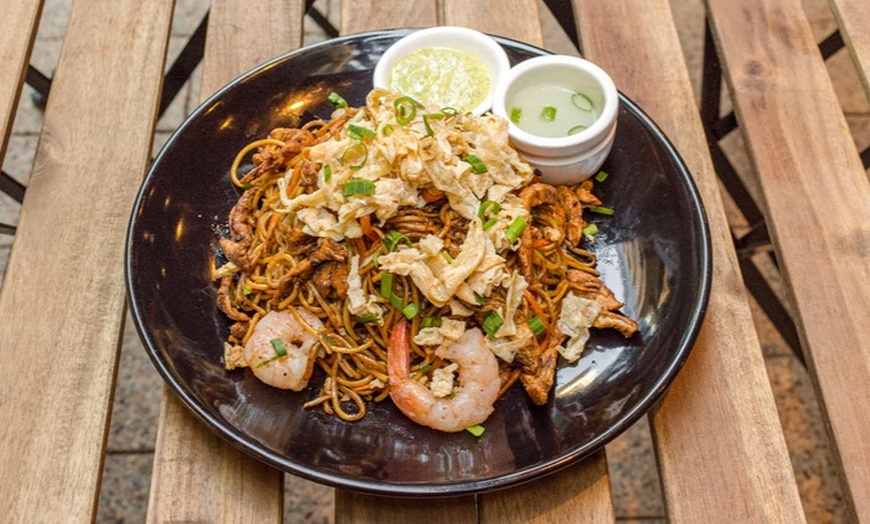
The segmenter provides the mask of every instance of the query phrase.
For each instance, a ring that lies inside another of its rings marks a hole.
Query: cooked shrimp
[[[324,327],[319,319],[306,310],[294,309],[294,311],[271,311],[259,320],[245,346],[245,359],[256,377],[265,383],[278,388],[299,391],[307,386],[314,364],[318,338],[303,326],[303,321],[316,331]],[[286,351],[286,356],[278,356],[278,342],[272,342],[276,339],[281,340]]]
[[[451,397],[437,399],[429,388],[410,377],[410,352],[408,336],[408,324],[403,320],[394,327],[387,356],[390,396],[397,408],[416,423],[447,432],[455,432],[483,422],[493,411],[493,404],[497,398],[500,385],[499,370],[496,358],[489,348],[485,338],[479,329],[468,330],[456,342],[446,343],[436,350],[436,355],[458,364],[458,377],[460,385]]]

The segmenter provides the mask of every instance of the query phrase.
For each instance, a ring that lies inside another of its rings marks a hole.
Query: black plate
[[[336,487],[392,495],[446,495],[472,493],[511,485],[543,475],[589,455],[625,430],[656,402],[686,360],[700,326],[709,293],[711,266],[709,237],[701,202],[686,167],[661,131],[629,100],[622,96],[615,144],[604,168],[610,175],[597,191],[604,203],[617,209],[614,216],[594,219],[601,231],[593,244],[605,282],[625,304],[623,311],[640,322],[639,334],[628,340],[613,332],[596,332],[578,363],[560,368],[549,404],[534,407],[518,384],[499,400],[481,439],[468,433],[446,434],[413,424],[387,402],[372,406],[365,420],[350,424],[300,406],[319,390],[323,377],[316,373],[308,389],[298,394],[264,386],[247,370],[225,372],[222,366],[222,345],[229,323],[215,305],[215,287],[208,277],[219,228],[238,196],[228,179],[229,166],[240,147],[279,126],[294,126],[313,117],[328,117],[332,108],[326,96],[336,90],[353,105],[362,105],[371,85],[371,71],[384,50],[408,30],[369,33],[342,38],[289,53],[236,79],[197,109],[168,141],[147,174],[136,203],[128,231],[126,277],[133,318],[154,365],[172,389],[203,422],[239,448],[277,468]],[[499,38],[513,63],[547,52],[517,42]]]

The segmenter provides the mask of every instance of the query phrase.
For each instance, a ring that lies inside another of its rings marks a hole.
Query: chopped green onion
[[[348,124],[348,130],[351,137],[357,140],[360,140],[364,137],[372,138],[376,137],[376,133],[373,131],[364,127],[353,124]]]
[[[539,316],[536,315],[527,321],[528,326],[532,331],[536,337],[541,335],[547,330],[543,322]]]
[[[335,92],[331,92],[328,96],[328,100],[338,109],[347,107],[348,105],[347,101]]]
[[[505,235],[511,243],[515,242],[526,228],[527,224],[524,218],[518,215],[511,223],[506,230]]]
[[[474,293],[474,297],[475,301],[478,305],[482,306],[486,304],[486,300],[484,296]]]
[[[519,124],[520,121],[522,116],[522,109],[518,107],[513,107],[511,110],[510,115],[510,121],[516,124]]]
[[[419,308],[414,302],[409,302],[402,311],[403,315],[409,320],[413,319],[419,312]]]
[[[557,110],[554,106],[545,106],[541,113],[541,117],[543,120],[552,122],[555,119]]]
[[[584,125],[577,125],[575,126],[574,126],[568,130],[567,134],[570,135],[576,134],[588,128]]]
[[[328,183],[330,182],[332,173],[331,168],[329,164],[325,164],[323,169],[324,173],[324,181]]]
[[[442,119],[445,119],[447,115],[446,114],[442,112],[443,113],[432,113],[425,115],[430,119],[438,120]]]
[[[358,195],[372,195],[375,191],[375,183],[369,180],[358,178],[354,178],[342,185],[342,195],[346,197]]]
[[[583,229],[582,232],[584,236],[593,237],[600,232],[596,224],[592,223],[591,223]]]
[[[365,164],[367,159],[368,149],[365,143],[358,142],[347,149],[342,155],[341,160],[342,164],[350,164],[349,167],[352,170],[360,170]]]
[[[281,358],[277,355],[270,358],[259,363],[256,367],[259,368],[263,367]]]
[[[381,296],[388,299],[393,296],[392,287],[393,275],[390,273],[385,273],[381,276],[380,283],[380,292]]]
[[[594,179],[598,182],[603,182],[608,177],[608,173],[602,170],[595,175]]]
[[[480,437],[484,433],[485,429],[482,425],[478,424],[470,426],[466,428],[466,430],[476,437]]]
[[[458,113],[457,109],[454,108],[450,106],[446,106],[448,107],[441,108],[442,113],[448,116],[454,116]]]
[[[382,135],[386,137],[391,135],[394,129],[392,125],[388,124],[386,124],[382,129]]]
[[[593,109],[594,105],[593,101],[587,96],[579,92],[572,95],[571,100],[574,106],[583,111],[589,112]]]
[[[425,328],[440,327],[441,325],[441,319],[432,317],[423,317],[421,321],[421,328]]]
[[[420,373],[425,375],[429,373],[430,370],[431,372],[432,366],[431,364],[425,364],[421,366],[420,367]]]
[[[287,351],[286,346],[284,342],[281,338],[274,338],[269,341],[275,351],[276,356],[282,357],[287,355]]]
[[[243,296],[245,296],[249,295],[252,291],[251,289],[246,287],[242,287],[240,290]]]
[[[429,137],[434,135],[433,129],[429,123],[429,117],[432,115],[423,115],[422,119],[423,121],[426,133]]]
[[[490,218],[490,219],[486,221],[483,225],[483,230],[486,231],[493,227],[498,221],[497,218]]]
[[[454,260],[450,253],[446,251],[444,251],[443,254],[443,256],[448,263],[452,263]]]
[[[377,322],[379,320],[377,316],[373,314],[366,314],[361,316],[356,317],[355,322],[360,324],[371,323]]]
[[[592,206],[585,208],[594,213],[610,216],[614,214],[614,210],[612,208],[600,206]]]
[[[471,165],[471,169],[473,173],[478,174],[487,172],[487,166],[475,155],[465,155],[461,160]]]
[[[503,325],[504,321],[501,316],[497,311],[489,311],[483,318],[482,328],[490,337],[494,336],[501,326]]]
[[[395,114],[397,123],[404,125],[410,123],[415,118],[417,107],[424,107],[409,96],[403,96],[398,98],[394,102]]]
[[[400,242],[404,242],[409,245],[413,245],[409,237],[395,230],[392,230],[387,236],[383,237],[383,241],[385,244],[389,252],[394,251]]]
[[[487,200],[482,203],[479,208],[478,213],[478,218],[484,219],[487,215],[488,211],[492,208],[492,212],[497,214],[501,209],[500,204],[496,202],[491,200]]]
[[[251,182],[246,182],[241,186],[243,190],[247,190],[254,186],[253,185]]]
[[[320,338],[322,343],[326,346],[331,347],[336,345],[336,341],[330,336],[326,334],[320,334]]]

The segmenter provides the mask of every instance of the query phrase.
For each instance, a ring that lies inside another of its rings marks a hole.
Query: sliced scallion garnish
[[[526,228],[527,224],[524,218],[518,215],[511,223],[506,230],[505,235],[511,243],[515,242]]]
[[[485,428],[481,425],[479,424],[478,424],[470,426],[465,429],[474,436],[476,437],[480,437],[485,432]]]
[[[335,92],[331,92],[327,97],[330,102],[338,109],[347,107],[348,105],[347,101],[342,97]]]
[[[502,325],[504,322],[500,314],[496,311],[488,311],[483,318],[482,329],[492,338]]]
[[[594,179],[598,182],[603,182],[608,177],[608,173],[602,170],[595,175]]]
[[[469,164],[470,164],[472,172],[476,174],[481,174],[487,172],[487,166],[475,155],[467,155],[461,158],[461,160]]]
[[[389,234],[383,237],[383,241],[385,244],[389,252],[394,251],[397,247],[399,243],[404,242],[409,245],[412,245],[410,238],[403,234],[395,230],[391,230]]]
[[[433,317],[423,317],[421,321],[421,328],[425,328],[440,327],[441,325],[441,319]]]
[[[539,336],[545,332],[546,328],[543,322],[539,316],[535,315],[527,321],[528,326],[536,336]]]
[[[269,341],[275,351],[276,356],[281,357],[286,356],[287,352],[285,342],[280,338],[274,338]]]
[[[434,133],[432,128],[429,122],[429,119],[431,115],[423,115],[422,119],[424,124],[425,131],[428,136],[434,136]]]
[[[612,208],[600,206],[591,206],[587,208],[590,212],[599,214],[604,215],[610,216],[614,214],[614,210]]]
[[[545,106],[541,113],[541,118],[546,121],[551,122],[555,119],[557,111],[556,107],[550,106]]]
[[[422,105],[417,102],[412,98],[407,96],[398,97],[394,102],[395,114],[397,123],[404,125],[409,123],[415,119],[417,107],[422,107]]]
[[[576,134],[588,128],[584,125],[577,125],[572,127],[567,131],[567,135],[571,135]]]
[[[359,324],[373,323],[378,321],[378,317],[373,314],[366,314],[356,317],[355,322]]]
[[[332,173],[331,168],[329,164],[325,164],[323,168],[324,176],[324,181],[328,183],[330,182]]]
[[[593,237],[600,232],[596,224],[592,223],[589,223],[582,231],[583,235],[589,237]]]
[[[513,107],[511,110],[510,115],[510,121],[516,124],[519,124],[520,121],[522,116],[522,109],[518,107]]]
[[[353,124],[348,124],[348,130],[351,137],[357,140],[360,140],[364,137],[372,138],[376,137],[376,133],[373,131],[364,127]]]
[[[375,191],[375,183],[369,180],[358,178],[354,178],[342,185],[342,195],[346,197],[360,195],[372,195]]]
[[[410,302],[402,310],[403,315],[409,320],[413,319],[419,312],[418,306],[414,302]]]
[[[368,149],[365,143],[359,142],[347,148],[342,155],[341,160],[342,164],[348,165],[350,169],[355,171],[360,169],[366,164],[368,153]]]
[[[572,104],[580,110],[588,112],[592,110],[594,106],[593,101],[589,97],[584,94],[577,92],[579,93],[574,93],[571,97]]]
[[[390,273],[385,273],[381,276],[380,283],[380,292],[381,296],[388,299],[393,296],[392,287],[393,275]]]

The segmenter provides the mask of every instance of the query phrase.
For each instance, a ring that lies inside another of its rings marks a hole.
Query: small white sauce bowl
[[[527,161],[542,171],[542,181],[553,184],[576,184],[588,178],[597,172],[610,152],[615,135],[619,103],[618,92],[613,81],[607,73],[598,66],[584,59],[562,55],[548,55],[529,59],[511,68],[496,88],[493,99],[492,112],[508,120],[510,139]],[[555,138],[538,136],[525,131],[510,121],[508,105],[515,93],[527,87],[543,83],[555,83],[585,94],[601,107],[601,112],[593,124],[576,134]]]
[[[463,27],[451,26],[440,26],[420,30],[403,37],[387,49],[376,65],[373,75],[374,88],[389,89],[390,72],[398,61],[409,54],[421,49],[433,47],[448,47],[457,48],[477,56],[488,70],[491,78],[491,84],[489,92],[483,101],[470,111],[478,117],[491,108],[494,92],[510,68],[510,64],[504,49],[491,37],[478,31]]]

